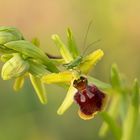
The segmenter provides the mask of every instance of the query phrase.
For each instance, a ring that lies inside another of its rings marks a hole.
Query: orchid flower
[[[133,87],[128,86],[126,82],[118,70],[116,63],[112,65],[110,77],[110,84],[105,83],[92,77],[89,73],[98,61],[102,58],[104,54],[101,49],[96,50],[85,56],[81,55],[78,50],[77,46],[72,33],[70,29],[67,30],[67,35],[68,43],[69,44],[65,45],[58,35],[53,35],[52,38],[59,49],[61,57],[56,57],[44,52],[39,47],[39,42],[37,39],[33,39],[31,42],[26,40],[20,32],[20,31],[13,27],[8,27],[4,26],[0,28],[0,59],[4,64],[1,71],[1,76],[3,80],[8,80],[13,79],[15,80],[13,88],[17,91],[23,87],[25,78],[29,77],[32,85],[36,92],[39,99],[42,104],[46,104],[47,100],[45,84],[50,84],[55,83],[63,87],[68,89],[67,93],[64,99],[57,112],[60,116],[75,102],[79,107],[78,113],[81,118],[85,120],[91,119],[100,111],[100,115],[104,121],[100,129],[99,134],[101,137],[105,136],[110,128],[116,140],[132,140],[133,138],[135,129],[138,121],[139,111],[139,83],[137,79],[134,80]],[[106,110],[102,112],[106,103],[107,95],[102,91],[108,91],[110,99],[108,106]]]
[[[96,50],[84,57],[80,56],[79,52],[77,49],[77,47],[74,38],[69,28],[67,32],[68,45],[66,46],[62,41],[58,35],[53,35],[52,38],[59,49],[59,50],[64,61],[62,65],[63,66],[65,70],[61,71],[63,72],[47,74],[42,77],[42,81],[47,84],[58,83],[65,83],[69,85],[69,87],[66,96],[64,100],[60,106],[57,112],[60,116],[61,115],[71,106],[74,101],[75,100],[79,105],[80,107],[80,100],[78,103],[78,96],[80,96],[80,91],[74,86],[74,82],[84,75],[86,77],[87,81],[95,81],[94,85],[96,82],[98,87],[98,82],[94,79],[89,76],[89,78],[88,79],[88,75],[93,66],[102,58],[104,54],[102,50],[100,49]],[[101,107],[99,110],[97,109],[93,111],[88,115],[80,110],[79,116],[83,119],[88,119],[93,118],[94,114],[98,112],[97,111],[101,110]],[[83,90],[84,94],[89,90],[91,86],[86,85],[87,87],[84,92]],[[93,106],[97,99],[91,99],[94,100],[91,106],[89,107],[95,108],[95,105]],[[96,88],[99,93],[103,95],[100,96],[105,96],[105,94],[100,92],[97,88]],[[98,99],[101,101],[98,102],[101,102],[101,106],[103,106],[102,99]],[[82,95],[84,99],[87,96]],[[93,93],[94,88],[90,91]],[[69,67],[69,68],[67,67],[68,65]],[[96,97],[99,95],[95,96]]]

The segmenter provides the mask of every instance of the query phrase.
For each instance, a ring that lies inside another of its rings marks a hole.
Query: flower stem
[[[121,139],[122,140],[133,140],[133,137],[137,122],[138,118],[139,110],[139,87],[137,79],[136,81],[135,79],[134,83],[132,95],[131,102],[128,108],[128,113],[127,111],[126,117],[123,123],[123,135]]]

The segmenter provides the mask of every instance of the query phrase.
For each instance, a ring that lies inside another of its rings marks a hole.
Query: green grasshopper
[[[63,65],[68,69],[72,69],[80,64],[81,64],[82,60],[83,60],[83,56],[78,56],[76,59],[69,63]]]
[[[88,45],[83,54],[79,56],[76,56],[78,57],[71,62],[63,65],[64,66],[68,69],[72,69],[78,66],[82,63],[84,55],[84,54],[89,47],[94,44],[100,41],[101,40],[96,40],[98,41],[95,41]]]
[[[63,65],[65,67],[68,69],[72,69],[77,66],[81,64],[83,60],[84,55],[88,48],[94,44],[100,41],[101,40],[96,40],[98,41],[95,41],[88,45],[83,52],[83,54],[79,56],[76,56],[78,57],[71,62]],[[83,42],[84,46],[83,44],[84,48],[86,45],[87,37],[89,32],[90,26],[91,28],[92,21],[90,21],[84,38],[84,44]]]

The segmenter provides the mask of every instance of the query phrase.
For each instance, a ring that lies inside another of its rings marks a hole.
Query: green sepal
[[[30,73],[34,76],[39,77],[41,78],[42,76],[50,72],[46,69],[46,66],[37,62],[29,60],[30,61],[28,61],[30,65],[29,72]]]
[[[61,40],[59,36],[57,35],[52,35],[52,38],[56,45],[60,50],[60,52],[62,56],[66,62],[67,63],[68,63],[73,60],[73,59],[69,51],[65,45]]]
[[[68,28],[67,31],[67,37],[68,47],[69,51],[73,57],[74,58],[76,58],[79,54],[75,40],[72,32],[70,28]]]
[[[95,85],[99,88],[104,89],[111,89],[111,85],[107,83],[101,81],[97,79],[90,76],[87,76],[88,78],[89,83],[91,83]]]
[[[12,41],[8,43],[5,44],[6,47],[10,49],[12,49],[24,55],[25,55],[30,58],[34,58],[34,59],[39,61],[43,63],[47,66],[47,69],[53,72],[58,72],[58,69],[56,67],[49,59],[41,49],[37,47],[33,44],[29,42],[24,40],[19,40],[21,41]]]
[[[45,86],[41,81],[40,78],[36,77],[31,74],[29,74],[30,80],[32,84],[32,86],[33,86],[36,93],[39,99],[42,104],[46,104],[47,102],[47,96]]]
[[[24,83],[24,76],[21,76],[16,78],[14,83],[13,88],[15,91],[18,91],[23,87]]]
[[[73,78],[74,78],[72,72],[68,71],[63,71],[65,72],[54,73],[48,74],[43,76],[41,80],[43,80],[41,81],[47,84],[60,83],[70,83]]]
[[[8,43],[5,44],[6,47],[10,49],[12,49],[20,53],[32,58],[40,59],[44,61],[46,61],[43,59],[48,59],[48,58],[42,50],[37,47],[33,44],[28,41],[22,40],[18,41],[12,41]]]
[[[57,110],[58,115],[62,115],[72,104],[74,100],[75,99],[73,99],[75,94],[77,91],[78,90],[73,87],[73,82],[72,82],[70,87],[69,88],[65,98],[58,110],[58,112]]]

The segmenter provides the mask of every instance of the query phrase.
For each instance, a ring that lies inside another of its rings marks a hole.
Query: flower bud
[[[18,40],[20,41],[12,41],[8,43],[5,44],[6,47],[10,49],[14,50],[28,57],[33,58],[42,63],[46,65],[47,69],[54,72],[58,72],[58,69],[56,67],[45,54],[41,49],[37,47],[33,44],[28,41],[22,40]]]
[[[13,88],[15,91],[19,91],[23,86],[24,85],[24,81],[25,75],[21,76],[16,78],[14,83]]]
[[[0,59],[2,62],[6,62],[14,56],[11,54],[4,54],[2,55],[1,55]]]
[[[13,27],[9,27],[4,26],[0,27],[0,44],[4,44],[8,42],[18,40],[22,40],[23,38],[22,34],[15,28]]]
[[[29,65],[27,61],[23,60],[21,56],[18,54],[14,54],[14,55],[10,60],[6,62],[2,68],[1,77],[2,75],[3,80],[7,80],[9,79],[18,77],[22,75],[26,72],[28,71],[29,67]]]

